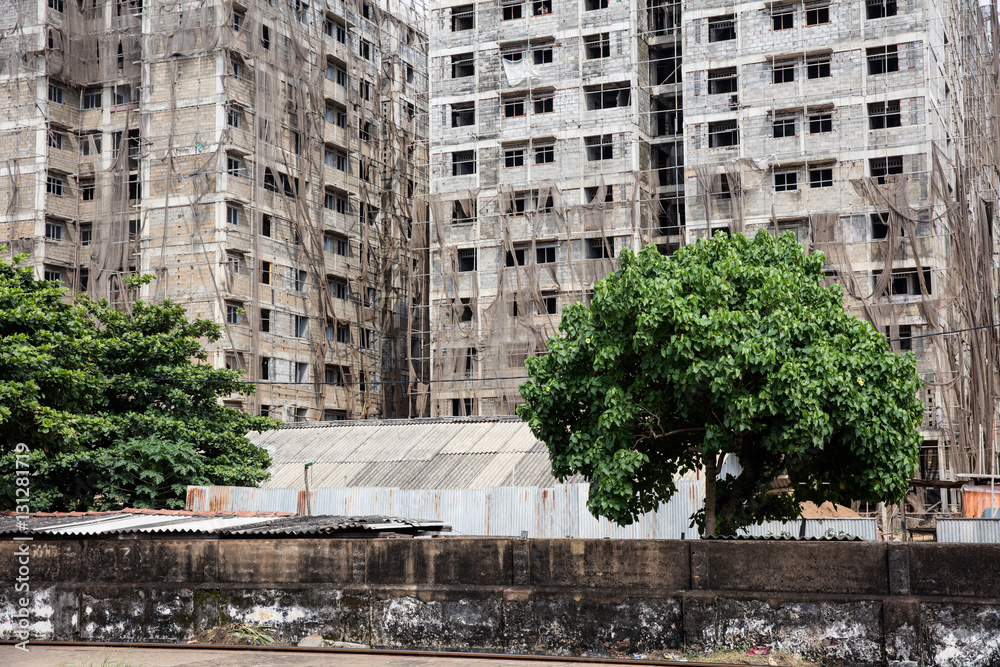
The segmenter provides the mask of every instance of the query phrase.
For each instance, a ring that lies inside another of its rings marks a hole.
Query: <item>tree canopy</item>
[[[845,311],[841,286],[824,286],[822,253],[807,253],[790,232],[776,238],[762,231],[751,240],[739,234],[700,239],[667,259],[651,245],[636,254],[623,250],[619,270],[596,284],[591,305],[573,304],[564,309],[559,333],[550,339],[547,354],[526,361],[531,380],[521,385],[520,415],[549,449],[554,475],[560,479],[578,473],[590,480],[589,510],[624,525],[656,508],[676,491],[675,479],[686,471],[705,470],[706,506],[692,518],[709,534],[729,534],[761,520],[798,517],[800,502],[845,499],[873,502],[902,500],[915,469],[921,440],[918,429],[922,415],[915,355],[892,353],[883,335]],[[715,480],[726,453],[737,454],[743,473]],[[773,493],[773,481],[785,472],[793,483],[786,493]]]
[[[251,394],[255,386],[240,380],[241,371],[216,369],[206,363],[202,342],[221,339],[220,327],[207,319],[188,320],[183,308],[171,302],[156,305],[137,300],[127,311],[81,296],[71,303],[57,282],[34,279],[32,269],[0,261],[0,465],[11,474],[0,475],[0,510],[15,507],[14,447],[23,442],[31,452],[20,468],[30,470],[30,507],[33,511],[111,509],[127,506],[155,508],[183,507],[188,484],[255,485],[267,478],[268,454],[248,441],[247,432],[274,429],[279,423],[220,405],[219,398],[233,394]]]

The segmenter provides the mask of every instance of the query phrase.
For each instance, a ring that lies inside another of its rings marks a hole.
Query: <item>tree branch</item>
[[[707,427],[699,427],[693,428],[679,429],[655,436],[656,439],[660,439],[670,437],[670,436],[682,433],[690,432],[707,431]]]

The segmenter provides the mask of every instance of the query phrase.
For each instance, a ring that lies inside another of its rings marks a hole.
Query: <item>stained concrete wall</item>
[[[293,642],[308,634],[384,647],[420,647],[582,655],[763,644],[813,657],[856,665],[988,665],[1000,662],[1000,545],[602,540],[523,540],[504,538],[389,540],[290,539],[280,540],[168,538],[35,541],[30,543],[31,626],[33,639],[179,641],[217,624],[234,621],[273,625],[281,638]],[[16,551],[24,542],[0,541],[0,562],[12,564],[0,576],[0,637],[12,638]]]

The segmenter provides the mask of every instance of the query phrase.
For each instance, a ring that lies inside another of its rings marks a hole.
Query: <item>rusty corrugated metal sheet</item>
[[[980,518],[984,516],[984,512],[991,507],[991,502],[994,507],[1000,504],[1000,486],[992,487],[988,485],[965,485],[961,487],[962,494],[963,516],[966,518]]]

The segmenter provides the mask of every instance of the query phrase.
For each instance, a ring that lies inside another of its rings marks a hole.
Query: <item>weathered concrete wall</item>
[[[384,647],[435,647],[513,652],[587,655],[765,643],[812,657],[855,665],[991,665],[1000,663],[1000,545],[599,540],[528,540],[489,538],[408,540],[260,539],[234,540],[168,538],[35,541],[29,543],[32,639],[178,641],[218,624],[233,621],[268,623],[282,639],[295,641],[308,634]],[[0,563],[9,563],[0,577],[0,637],[13,638],[16,570],[14,552],[25,542],[0,541]]]

